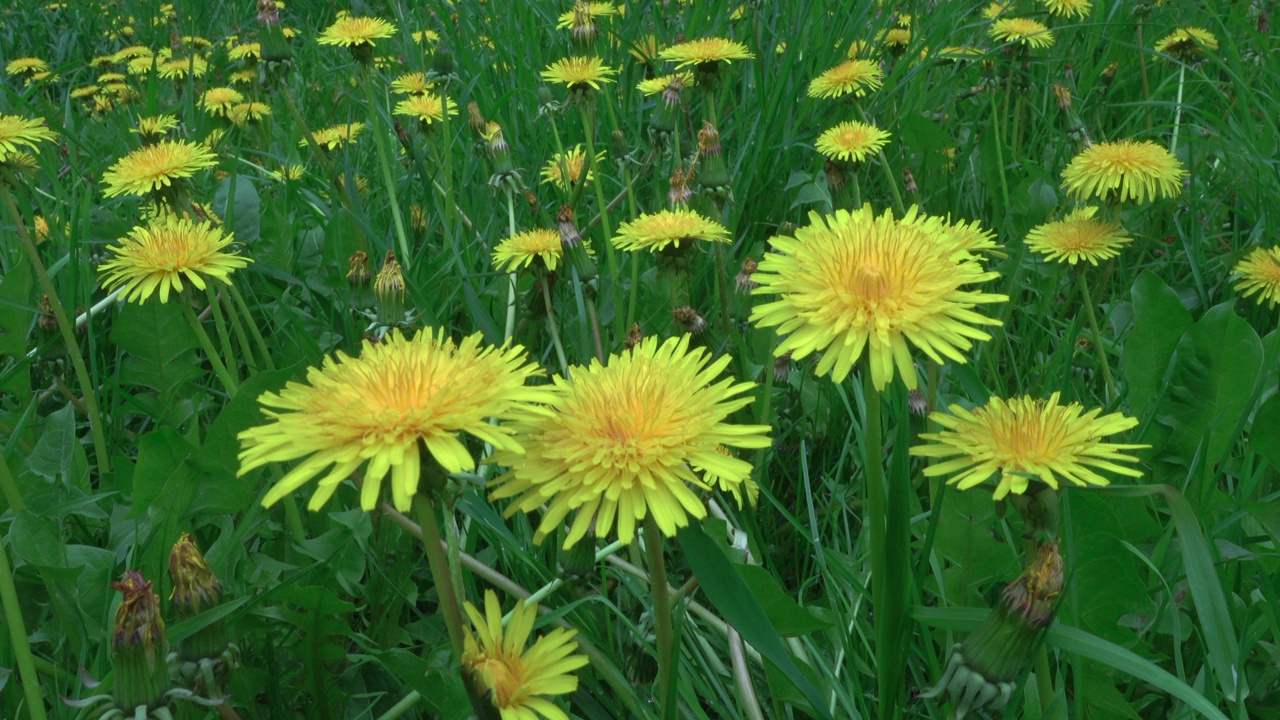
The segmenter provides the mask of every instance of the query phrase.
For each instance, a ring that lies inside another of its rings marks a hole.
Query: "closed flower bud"
[[[624,347],[628,350],[632,349],[643,340],[644,335],[638,323],[633,323],[628,331],[624,341]]]
[[[702,161],[698,179],[701,187],[713,190],[727,189],[730,179],[723,155],[723,151],[718,130],[709,122],[704,122],[703,128],[698,135],[698,146]]]
[[[583,244],[580,234],[576,226],[571,206],[563,205],[556,215],[557,226],[562,242],[563,255],[571,272],[575,272],[579,280],[584,282],[595,278],[598,272],[594,261]]]
[[[689,175],[681,168],[676,168],[673,173],[669,181],[669,189],[668,198],[670,203],[673,208],[677,208],[682,207],[687,204],[691,196],[691,192],[688,186]]]
[[[374,291],[377,299],[379,319],[385,324],[391,325],[400,323],[404,317],[404,303],[406,287],[401,267],[396,258],[394,251],[388,250],[384,259],[384,265],[375,278],[374,283]]]
[[[152,589],[152,583],[136,571],[128,570],[119,582],[111,584],[112,588],[122,593],[123,597],[117,609],[111,643],[114,677],[113,693],[116,706],[127,716],[132,715],[136,708],[144,706],[153,709],[167,704],[165,696],[172,686],[167,661],[169,650],[165,624],[160,612],[159,598]]]
[[[758,264],[754,259],[748,258],[743,261],[740,272],[735,277],[735,287],[740,293],[748,294],[760,285],[750,277],[758,268]]]
[[[352,286],[361,287],[366,286],[372,277],[368,268],[368,255],[363,251],[356,251],[349,259],[349,270],[345,277]]]
[[[210,568],[191,536],[185,532],[171,549],[169,560],[170,577],[173,583],[171,602],[180,620],[186,620],[220,604],[222,599],[222,584]],[[219,657],[227,647],[228,641],[224,624],[221,619],[197,631],[179,645],[179,659],[186,661],[194,661]]]

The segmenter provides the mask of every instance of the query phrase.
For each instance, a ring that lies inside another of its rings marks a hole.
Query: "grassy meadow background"
[[[734,422],[771,424],[771,447],[747,453],[760,498],[743,508],[723,493],[703,526],[716,557],[668,542],[667,579],[677,589],[678,703],[655,700],[654,616],[644,553],[633,543],[592,564],[533,538],[537,523],[486,496],[487,470],[453,481],[445,523],[463,596],[477,605],[495,587],[509,610],[519,590],[541,592],[542,633],[564,620],[598,651],[558,706],[575,718],[790,718],[952,718],[952,700],[919,696],[942,678],[951,648],[975,628],[1028,561],[1024,516],[984,488],[949,488],[905,452],[930,422],[910,410],[901,382],[886,390],[883,457],[908,511],[900,566],[910,569],[892,711],[885,709],[869,570],[863,384],[815,376],[813,359],[775,361],[776,334],[747,322],[755,298],[734,282],[743,264],[838,202],[814,141],[836,122],[865,117],[893,135],[882,154],[856,167],[861,199],[881,214],[899,205],[993,230],[999,244],[985,289],[1011,298],[978,310],[1005,322],[958,363],[942,364],[929,382],[937,409],[1027,394],[1122,413],[1140,422],[1118,442],[1142,444],[1139,480],[1116,476],[1108,488],[1067,488],[1056,502],[1066,582],[1043,653],[996,718],[1280,718],[1280,339],[1277,309],[1235,290],[1234,267],[1253,249],[1278,245],[1280,65],[1270,2],[1095,2],[1085,18],[1049,17],[1042,3],[1015,0],[1005,14],[1046,21],[1056,42],[1020,57],[989,38],[981,6],[967,2],[627,1],[600,21],[595,53],[618,72],[596,97],[593,143],[605,155],[575,206],[578,229],[594,249],[601,277],[580,285],[561,273],[551,286],[566,362],[584,366],[597,352],[622,352],[631,297],[644,336],[676,337],[668,278],[650,253],[617,253],[612,273],[604,228],[665,207],[673,158],[649,128],[656,100],[635,90],[636,82],[671,69],[653,50],[710,35],[743,42],[756,57],[727,65],[715,108],[731,192],[720,217],[733,242],[692,254],[687,299],[707,325],[692,343],[731,358],[726,374],[757,384]],[[256,399],[340,351],[357,356],[365,336],[385,331],[370,291],[348,282],[349,258],[363,250],[375,274],[404,227],[407,324],[503,343],[509,280],[489,256],[511,229],[551,228],[565,195],[541,175],[555,151],[587,143],[578,109],[545,112],[540,71],[575,51],[557,21],[570,1],[286,2],[280,22],[295,31],[292,64],[269,68],[229,57],[259,32],[253,2],[8,2],[0,12],[0,59],[41,58],[50,75],[0,79],[0,114],[44,119],[58,137],[35,151],[39,169],[10,189],[17,215],[0,214],[0,473],[0,526],[27,643],[15,643],[12,611],[0,629],[0,718],[36,717],[17,666],[26,646],[50,718],[91,716],[62,702],[110,689],[112,628],[120,594],[108,586],[131,568],[153,581],[168,613],[170,546],[189,531],[223,584],[223,605],[192,619],[166,618],[173,643],[219,621],[240,649],[223,708],[181,704],[174,717],[313,718],[471,717],[415,524],[390,512],[363,512],[349,483],[319,513],[260,505],[281,467],[239,474],[237,433],[264,421]],[[252,264],[232,274],[257,334],[205,322],[218,347],[231,346],[240,390],[229,398],[177,303],[105,303],[75,331],[96,399],[100,440],[62,335],[41,306],[44,292],[17,236],[46,222],[40,258],[72,319],[105,298],[97,267],[144,216],[141,198],[104,196],[103,172],[139,145],[138,119],[164,114],[178,121],[169,137],[216,142],[217,165],[192,177],[189,196],[223,219]],[[1186,181],[1178,197],[1111,208],[1133,239],[1112,262],[1072,268],[1026,250],[1027,232],[1072,210],[1060,174],[1087,142],[1144,139],[1169,148],[1175,125]],[[208,59],[203,78],[125,74],[125,90],[75,93],[100,81],[92,60],[134,45],[170,49]],[[397,135],[390,82],[404,73],[452,70],[445,90],[459,112],[427,133],[405,118]],[[810,99],[807,84],[861,41],[886,72],[882,88],[856,99]],[[549,374],[561,372],[537,280],[519,275],[514,337]],[[341,10],[395,23],[366,71],[344,49],[315,42]],[[501,127],[523,188],[489,184],[492,168],[467,116],[470,103]],[[201,93],[252,70],[239,90],[272,114],[242,127],[204,112]],[[1185,66],[1151,49],[1160,38],[1186,24],[1212,31],[1220,47]],[[1088,272],[1115,391],[1109,393],[1077,291],[1076,273]],[[301,127],[366,124],[357,141],[317,157]],[[684,160],[693,156],[704,111],[696,88],[686,91],[677,131]],[[910,29],[905,48],[880,47],[883,31]],[[950,45],[978,48],[973,60],[939,52]]]

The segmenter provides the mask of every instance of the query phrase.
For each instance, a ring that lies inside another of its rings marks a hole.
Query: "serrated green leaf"
[[[1193,325],[1191,316],[1178,297],[1159,277],[1150,272],[1143,272],[1134,282],[1131,289],[1135,317],[1134,326],[1126,341],[1120,363],[1129,387],[1128,398],[1129,413],[1136,417],[1144,417],[1149,403],[1157,397],[1172,355],[1183,333]]]
[[[140,304],[126,303],[120,307],[111,332],[111,340],[126,353],[120,368],[120,381],[127,384],[143,386],[155,390],[164,402],[170,401],[183,384],[199,377],[201,373],[196,349],[199,345],[194,333],[176,302],[161,303],[154,298],[149,302]]]

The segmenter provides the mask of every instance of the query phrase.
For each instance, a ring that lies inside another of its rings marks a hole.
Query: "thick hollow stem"
[[[464,651],[464,626],[458,594],[452,580],[433,504],[424,497],[414,497],[413,506],[423,534],[422,539],[433,581],[436,587],[441,609],[452,646],[456,656],[460,660]]]
[[[602,169],[596,164],[594,136],[594,112],[589,112],[584,105],[580,108],[584,127],[586,150],[586,159],[584,164],[592,169],[592,177],[604,235],[604,245],[611,289],[614,300],[615,329],[614,340],[619,340],[625,332],[621,325],[625,318],[621,312],[623,306],[616,253],[612,243],[613,229],[608,213],[608,206],[603,189],[602,178]]]
[[[234,397],[238,390],[238,384],[221,360],[211,340],[191,307],[190,301],[186,296],[178,298],[186,317],[215,372],[230,397]]]
[[[1088,288],[1084,272],[1080,271],[1077,275],[1077,279],[1080,301],[1086,315],[1100,366],[1104,377],[1106,396],[1106,400],[1109,404],[1115,396],[1115,383],[1112,376],[1106,351],[1093,305],[1093,300]]]
[[[548,327],[556,354],[561,367],[562,374],[567,378],[569,377],[568,365],[560,335],[556,317],[546,274],[539,272],[539,278],[547,315]]]
[[[889,670],[893,653],[892,642],[893,623],[888,621],[888,609],[885,603],[887,582],[886,569],[887,501],[883,462],[880,393],[875,387],[869,361],[863,368],[865,413],[864,418],[864,474],[867,512],[864,521],[869,543],[873,608],[875,614],[876,642],[875,648],[880,717],[893,718],[896,696]]]
[[[674,694],[671,686],[678,674],[673,666],[675,661],[673,620],[671,600],[668,590],[661,532],[651,514],[646,516],[644,523],[644,538],[651,589],[654,601],[653,611],[658,653],[658,695],[659,707],[663,709],[660,717],[673,717],[674,713],[666,712],[668,700],[674,702]]]

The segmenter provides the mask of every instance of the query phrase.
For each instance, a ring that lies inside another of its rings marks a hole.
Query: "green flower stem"
[[[374,137],[382,177],[389,199],[394,228],[401,255],[401,263],[407,271],[410,267],[412,262],[403,221],[400,211],[398,198],[390,166],[390,152],[387,146],[387,138],[381,130],[380,117],[378,109],[381,105],[375,102],[370,75],[367,66],[362,66],[362,74],[361,83],[364,87],[370,128]],[[445,109],[444,115],[447,119],[448,98],[442,95]]]
[[[1177,94],[1175,104],[1176,109],[1170,146],[1170,153],[1176,157],[1176,150],[1178,142],[1181,116],[1182,116],[1186,64],[1180,62],[1177,90]]]
[[[603,190],[602,173],[596,162],[594,139],[594,112],[589,112],[585,106],[579,107],[584,127],[586,151],[587,156],[584,165],[590,167],[602,225],[604,232],[604,244],[612,294],[614,298],[615,317],[614,342],[619,341],[626,334],[622,324],[625,318],[620,311],[623,306],[616,253],[612,243],[613,229],[608,213],[608,206]]]
[[[517,274],[513,269],[508,275],[508,298],[506,312],[506,319],[504,331],[504,342],[512,340],[516,324],[517,306]],[[507,186],[505,192],[508,221],[508,237],[515,236],[515,220],[512,188]]]
[[[1080,271],[1077,275],[1077,282],[1081,305],[1083,306],[1090,329],[1105,383],[1106,400],[1109,404],[1116,396],[1116,386],[1110,370],[1109,364],[1095,312],[1093,300],[1088,288],[1084,272]]]
[[[3,454],[0,452],[0,488],[10,509],[17,513],[26,509],[25,501]]]
[[[739,704],[744,717],[748,720],[764,720],[764,716],[755,692],[745,654],[743,641],[737,631],[730,628],[728,641],[731,663],[736,684],[739,694]]]
[[[720,302],[721,332],[728,332],[730,324],[729,317],[729,302],[726,279],[724,249],[722,243],[714,243],[714,247],[716,267],[716,274],[714,278],[714,288]]]
[[[0,181],[0,194],[4,199],[5,207],[43,292],[47,296],[83,395],[100,474],[111,472],[110,457],[102,423],[102,415],[84,358],[75,336],[72,323],[61,302],[56,289],[24,224],[20,222],[18,212],[8,187]]]
[[[624,330],[628,332],[635,321],[639,282],[640,260],[639,254],[633,253],[629,255],[630,265],[630,285],[625,326]],[[629,214],[629,218],[633,220],[638,216],[638,212],[633,185],[633,177],[628,163],[624,168],[624,179],[626,186]],[[660,184],[655,182],[654,186],[660,190]]]
[[[238,384],[221,361],[213,344],[193,310],[189,299],[184,296],[179,299],[185,315],[216,374],[230,397],[234,397],[238,390]]]
[[[444,200],[442,216],[446,238],[459,263],[463,260],[455,245],[455,239],[460,233],[455,222],[455,214],[460,218],[462,214],[456,203],[453,184],[454,167],[452,157],[453,136],[448,108],[450,101],[448,97],[449,76],[444,76],[439,91],[442,100],[441,141],[443,148],[443,161],[440,168]],[[467,243],[464,248],[471,246]]]
[[[558,324],[555,314],[547,277],[544,272],[538,272],[547,315],[548,327],[556,354],[561,368],[562,375],[567,379],[569,375],[568,364],[559,331]]]
[[[654,602],[653,609],[657,641],[658,681],[658,704],[661,718],[675,717],[676,692],[672,682],[678,677],[674,647],[673,615],[666,575],[662,535],[650,512],[644,519],[644,539],[651,586]]]
[[[857,166],[852,166],[849,171],[849,181],[848,185],[852,198],[852,205],[851,210],[856,210],[861,207],[862,203],[860,184],[857,174]]]
[[[17,592],[7,555],[7,551],[0,542],[0,597],[3,601],[6,622],[25,695],[27,708],[32,720],[46,720],[45,704],[19,603]],[[10,474],[5,459],[0,455],[0,464],[7,466],[3,473]]]
[[[243,317],[259,353],[263,358],[264,364],[268,370],[275,370],[274,362],[261,333],[249,310],[247,303],[236,285],[232,283],[230,287],[231,294],[240,313]]]
[[[1144,19],[1140,16],[1137,20],[1136,39],[1137,46],[1144,49],[1139,54],[1140,73],[1143,92],[1143,105],[1145,116],[1146,129],[1149,134],[1152,130],[1153,124],[1150,107],[1151,94],[1147,68],[1147,54],[1144,39]]]
[[[449,566],[432,503],[420,494],[413,499],[413,507],[422,531],[422,540],[427,557],[430,571],[436,588],[440,606],[455,655],[460,660],[464,651],[464,623],[459,598],[450,573]]]
[[[216,294],[211,286],[206,285],[205,293],[210,313],[214,321],[215,327],[222,353],[223,364],[228,368],[229,375],[238,380],[239,376],[239,370],[228,327],[217,300]]]
[[[595,298],[591,295],[587,295],[586,300],[586,306],[596,357],[599,362],[604,363],[606,358],[605,352],[603,346],[598,318]]]
[[[411,710],[423,697],[416,691],[411,691],[391,708],[379,716],[377,720],[395,720],[401,717]]]
[[[881,416],[881,394],[875,387],[869,361],[862,367],[865,409],[863,437],[865,455],[864,474],[866,489],[866,505],[865,526],[868,532],[873,606],[875,617],[876,644],[875,648],[879,706],[879,717],[888,719],[897,718],[897,689],[890,670],[895,653],[896,627],[887,603],[887,587],[890,580],[887,574],[887,531],[888,505],[883,463]]]
[[[245,357],[245,365],[252,373],[261,369],[252,347],[240,314],[235,306],[234,301],[230,301],[227,311],[227,316],[229,320],[237,342]],[[223,301],[229,301],[224,296]]]

